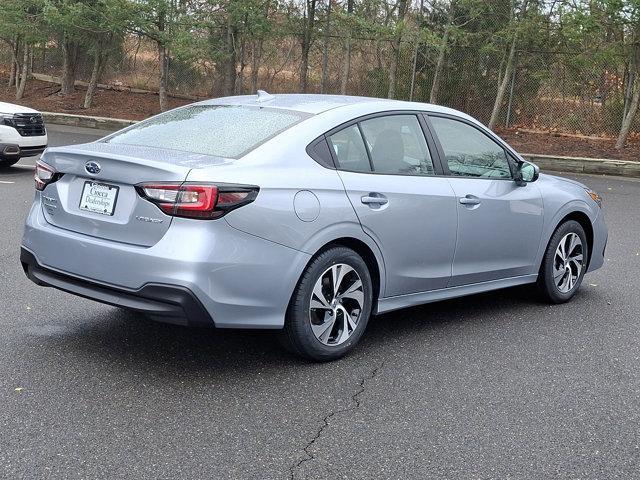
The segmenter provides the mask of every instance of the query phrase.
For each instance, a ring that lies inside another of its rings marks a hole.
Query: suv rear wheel
[[[15,164],[20,160],[18,159],[7,159],[0,157],[0,168],[7,168]]]
[[[295,353],[315,361],[327,361],[340,358],[355,346],[362,336],[369,320],[372,306],[372,283],[370,273],[364,260],[354,251],[345,247],[333,247],[318,255],[306,268],[294,292],[289,306],[282,336],[286,346]]]

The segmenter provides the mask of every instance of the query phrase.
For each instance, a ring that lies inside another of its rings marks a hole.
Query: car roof
[[[258,95],[248,95],[224,97],[205,101],[198,103],[206,105],[245,105],[292,110],[314,115],[338,108],[366,104],[381,111],[390,110],[418,110],[439,113],[446,113],[467,116],[461,112],[449,108],[431,104],[369,97],[340,95],[314,94],[266,94],[264,99],[258,100]]]

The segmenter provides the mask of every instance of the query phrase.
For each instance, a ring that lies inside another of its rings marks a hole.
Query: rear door
[[[414,112],[400,112],[364,118],[326,136],[347,193],[365,232],[375,240],[383,253],[387,283],[384,295],[390,296],[427,291],[445,287],[449,281],[456,237],[456,205],[453,192],[446,178],[435,176],[441,168],[433,159],[423,128],[422,119]]]
[[[77,147],[61,147],[49,149],[41,159],[62,175],[58,180],[48,185],[41,194],[42,203],[45,219],[51,224],[71,231],[105,239],[142,246],[150,246],[160,240],[170,225],[172,217],[164,214],[158,207],[140,197],[134,185],[144,182],[183,182],[191,169],[163,157],[173,154],[149,150],[142,147],[126,147],[101,143]],[[181,157],[190,155],[180,152]]]
[[[472,123],[452,116],[429,115],[429,124],[433,131],[444,168],[457,199],[456,206],[458,213],[458,234],[450,286],[462,285],[536,273],[535,261],[542,232],[543,220],[543,205],[540,191],[535,183],[519,186],[513,181],[509,153],[490,134]]]

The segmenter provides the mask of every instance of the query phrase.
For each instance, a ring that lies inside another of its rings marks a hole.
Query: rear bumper
[[[22,246],[20,256],[23,269],[28,278],[38,285],[56,288],[66,292],[107,304],[132,309],[149,315],[156,320],[183,325],[212,327],[214,323],[207,311],[191,291],[183,287],[149,284],[137,290],[131,290],[102,285],[57,272],[39,265],[33,253]]]
[[[162,313],[168,308],[165,303],[182,308],[188,317],[192,309],[183,307],[184,302],[192,304],[191,300],[183,300],[183,292],[200,303],[217,328],[282,328],[290,297],[310,255],[240,231],[230,226],[225,220],[203,221],[175,218],[164,236],[154,246],[146,247],[116,242],[74,232],[49,224],[44,217],[38,191],[25,225],[22,247],[35,258],[23,263],[35,266],[30,277],[63,290],[103,302],[132,308],[154,314],[154,309]],[[169,302],[162,302],[163,294],[168,294]],[[196,312],[196,322],[205,316]]]

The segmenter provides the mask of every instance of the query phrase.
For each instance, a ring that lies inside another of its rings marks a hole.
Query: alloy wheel
[[[311,296],[309,310],[309,317],[312,330],[317,340],[326,346],[336,346],[341,344],[351,337],[356,330],[360,319],[364,304],[364,293],[362,280],[354,268],[344,263],[338,263],[325,270],[316,281]]]
[[[584,264],[584,251],[582,242],[580,238],[577,234],[572,232],[567,234],[561,239],[554,255],[553,270],[553,275],[555,284],[559,291],[563,293],[568,293],[573,289],[580,277]]]

